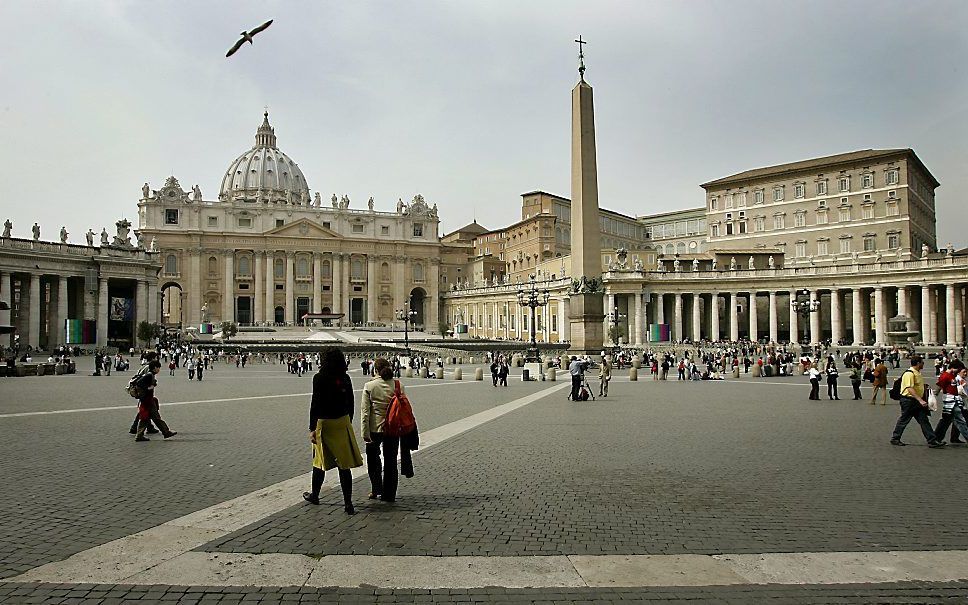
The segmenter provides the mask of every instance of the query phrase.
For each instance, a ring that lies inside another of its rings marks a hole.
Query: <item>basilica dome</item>
[[[255,138],[255,145],[232,162],[225,173],[220,188],[219,199],[225,201],[235,200],[272,202],[309,203],[309,190],[305,177],[297,164],[277,148],[274,130],[268,122],[268,115],[266,111],[262,125],[258,128]]]

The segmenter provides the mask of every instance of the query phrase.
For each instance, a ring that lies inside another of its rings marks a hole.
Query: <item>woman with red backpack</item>
[[[370,499],[378,498],[386,502],[395,502],[398,479],[397,461],[400,445],[400,435],[388,430],[387,420],[391,402],[396,395],[400,399],[405,398],[403,387],[393,376],[392,365],[384,358],[377,358],[372,366],[377,377],[363,385],[361,416],[361,429],[365,447],[368,474],[371,484]]]

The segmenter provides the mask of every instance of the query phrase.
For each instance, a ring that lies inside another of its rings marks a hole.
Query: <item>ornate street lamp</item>
[[[806,289],[801,289],[796,292],[796,298],[790,302],[793,312],[801,316],[804,330],[803,335],[802,344],[809,344],[809,339],[808,332],[810,315],[820,310],[821,303],[819,299],[815,300],[810,300],[810,291]]]
[[[535,274],[531,274],[529,280],[527,289],[519,289],[517,293],[517,297],[519,305],[531,308],[530,314],[531,318],[530,327],[530,342],[528,347],[526,360],[531,362],[536,361],[540,362],[540,357],[536,339],[536,309],[540,306],[546,306],[550,299],[550,294],[548,290],[538,290],[536,283],[536,278]]]
[[[397,319],[403,321],[405,330],[405,346],[406,354],[408,358],[412,356],[409,346],[408,327],[410,323],[412,323],[417,315],[417,311],[410,309],[410,301],[405,301],[405,305],[403,309],[398,309],[395,311]]]
[[[610,326],[613,328],[617,327],[621,321],[627,318],[627,314],[619,312],[617,305],[608,316]],[[612,337],[613,347],[617,347],[618,343],[612,329],[608,330]]]

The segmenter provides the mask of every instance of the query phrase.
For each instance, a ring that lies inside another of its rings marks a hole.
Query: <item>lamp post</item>
[[[612,336],[613,347],[617,347],[618,343],[615,337],[612,329],[618,326],[621,321],[627,318],[627,314],[619,312],[617,305],[609,315],[608,314],[609,323],[611,327],[609,331],[611,338]]]
[[[796,292],[796,298],[790,302],[793,312],[801,316],[803,320],[804,332],[802,343],[809,344],[808,335],[810,313],[819,312],[821,304],[819,300],[810,300],[810,291],[806,289],[801,289]]]
[[[548,290],[538,290],[536,282],[536,276],[531,273],[529,280],[527,289],[519,288],[517,295],[518,304],[524,307],[529,307],[531,311],[530,332],[530,342],[527,351],[527,361],[540,361],[540,357],[538,347],[536,341],[536,311],[537,307],[547,305],[550,299],[550,294]]]
[[[409,301],[405,301],[404,309],[398,309],[395,311],[397,319],[404,321],[405,335],[405,346],[406,354],[408,358],[412,356],[409,346],[408,325],[412,323],[417,314],[416,310],[411,310]]]

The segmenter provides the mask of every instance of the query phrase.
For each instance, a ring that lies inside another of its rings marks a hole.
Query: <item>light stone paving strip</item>
[[[135,575],[301,502],[299,495],[309,482],[309,472],[214,506],[201,510],[141,532],[78,553],[62,561],[48,563],[7,581],[80,583],[88,582],[108,584],[119,583]],[[559,383],[526,396],[428,431],[421,433],[421,451],[570,386],[566,383]],[[365,475],[365,468],[354,469],[354,478]],[[334,483],[326,485],[324,489],[334,489]],[[414,385],[409,388],[433,385]]]

